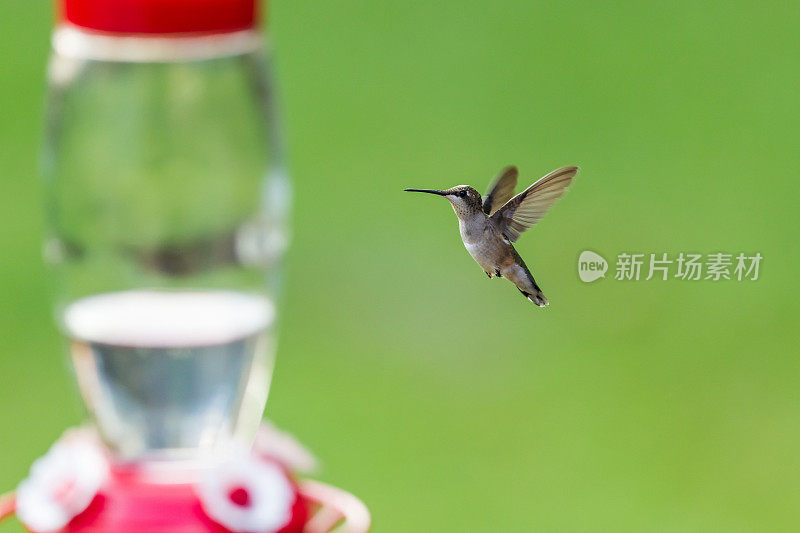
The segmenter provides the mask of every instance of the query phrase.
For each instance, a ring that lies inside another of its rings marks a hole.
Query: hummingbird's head
[[[459,218],[464,218],[482,212],[482,198],[479,192],[472,187],[467,185],[459,185],[449,189],[443,190],[417,189],[403,189],[409,192],[420,192],[434,194],[444,196],[451,204],[456,214]]]

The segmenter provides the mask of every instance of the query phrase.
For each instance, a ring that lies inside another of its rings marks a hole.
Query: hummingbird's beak
[[[418,192],[434,194],[442,196],[446,196],[448,194],[445,192],[440,190],[422,189],[415,189],[407,188],[403,190],[409,192]]]

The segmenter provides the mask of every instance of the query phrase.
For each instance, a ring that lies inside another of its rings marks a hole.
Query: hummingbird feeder
[[[43,160],[48,218],[44,252],[57,280],[56,319],[68,340],[72,369],[93,423],[67,431],[32,467],[15,492],[0,499],[0,520],[15,514],[30,533],[222,533],[367,532],[370,514],[360,501],[343,490],[299,477],[313,469],[315,458],[290,436],[261,420],[272,375],[281,258],[288,239],[287,218],[291,197],[268,55],[263,53],[258,0],[61,0],[48,73],[49,93]]]

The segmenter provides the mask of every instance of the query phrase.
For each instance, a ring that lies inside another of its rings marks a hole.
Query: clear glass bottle
[[[261,418],[270,384],[274,345],[273,328],[280,259],[287,240],[286,222],[290,196],[268,63],[257,27],[255,0],[209,0],[200,3],[208,16],[180,17],[186,2],[127,0],[128,11],[118,9],[120,0],[65,0],[54,37],[49,73],[50,86],[43,162],[49,222],[44,255],[54,269],[57,283],[57,320],[70,339],[72,360],[79,388],[104,441],[118,457],[126,460],[194,458],[235,442],[250,443]],[[231,24],[231,3],[245,8]],[[146,16],[136,16],[138,3]]]

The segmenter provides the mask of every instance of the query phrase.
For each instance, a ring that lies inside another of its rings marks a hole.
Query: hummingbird
[[[549,304],[526,264],[513,246],[521,234],[542,219],[554,203],[561,197],[571,184],[579,169],[575,166],[568,166],[552,171],[515,196],[513,196],[518,180],[518,169],[514,166],[508,166],[501,171],[491,183],[485,196],[469,185],[459,185],[446,190],[423,189],[403,189],[409,192],[420,192],[443,196],[449,201],[458,219],[461,238],[468,252],[490,278],[496,277],[505,278],[514,284],[527,299],[541,308]]]

